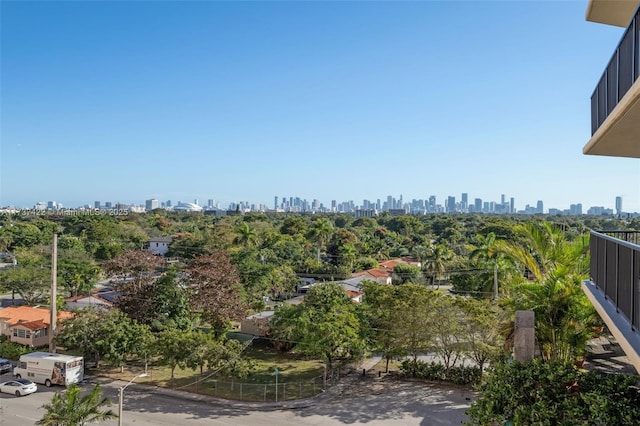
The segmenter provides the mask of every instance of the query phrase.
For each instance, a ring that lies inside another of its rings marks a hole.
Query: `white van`
[[[48,387],[54,384],[65,386],[74,383],[82,382],[84,369],[83,357],[66,355],[44,352],[35,352],[28,354],[22,355],[16,367],[14,368],[13,373],[16,378],[26,378],[37,383],[44,384]]]

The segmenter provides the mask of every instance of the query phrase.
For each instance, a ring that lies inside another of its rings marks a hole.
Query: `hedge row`
[[[452,366],[447,368],[442,364],[433,362],[429,363],[423,361],[410,359],[402,362],[400,369],[401,373],[404,377],[438,381],[445,381],[460,385],[475,385],[480,383],[482,376],[482,372],[479,367]]]

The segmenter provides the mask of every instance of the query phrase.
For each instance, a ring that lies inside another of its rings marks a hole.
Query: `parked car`
[[[22,378],[0,383],[0,392],[5,393],[12,394],[16,396],[22,396],[27,395],[33,393],[37,391],[37,385],[29,380]]]
[[[2,374],[13,371],[12,370],[12,366],[10,361],[6,359],[2,358],[0,358],[0,374]]]

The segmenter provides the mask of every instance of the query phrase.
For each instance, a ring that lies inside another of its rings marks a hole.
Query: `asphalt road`
[[[468,408],[473,395],[469,392],[456,387],[446,387],[409,382],[367,380],[353,384],[339,391],[328,393],[305,407],[293,409],[266,409],[238,407],[207,401],[195,401],[167,395],[150,394],[134,384],[125,389],[123,425],[171,426],[180,425],[292,425],[311,425],[324,426],[346,424],[381,425],[459,425],[466,417],[463,412]],[[49,402],[54,393],[62,388],[49,388],[39,385],[39,390],[34,394],[18,398],[12,395],[0,394],[0,426],[22,426],[34,424],[44,413],[42,405]],[[112,410],[117,413],[118,390],[117,383],[102,384],[105,395],[113,401]],[[102,423],[106,425],[117,425],[117,419]]]

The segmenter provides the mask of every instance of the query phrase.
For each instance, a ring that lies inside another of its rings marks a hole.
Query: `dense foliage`
[[[638,386],[638,377],[581,371],[569,363],[538,359],[526,363],[510,362],[495,363],[492,367],[487,379],[479,388],[480,395],[467,412],[471,420],[468,424],[474,425],[512,424],[519,425],[547,424],[552,425],[637,425],[640,420],[640,390]]]

